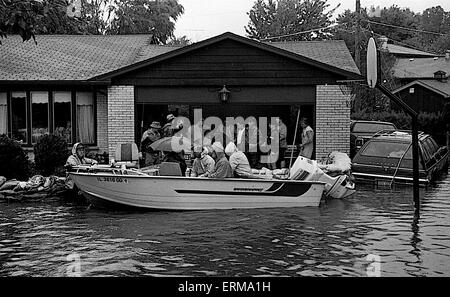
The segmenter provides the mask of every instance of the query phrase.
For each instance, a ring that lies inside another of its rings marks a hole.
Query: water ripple
[[[0,276],[64,276],[74,262],[70,255],[77,255],[83,276],[365,276],[369,263],[365,258],[370,254],[379,255],[381,262],[381,275],[386,276],[450,276],[450,176],[430,188],[421,190],[421,219],[414,219],[411,188],[375,189],[368,187],[360,187],[355,195],[343,200],[327,200],[318,208],[242,210],[187,212],[147,212],[98,210],[57,202],[47,203],[0,203]]]

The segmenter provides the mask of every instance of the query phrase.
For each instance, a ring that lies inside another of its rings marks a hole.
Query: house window
[[[72,119],[71,96],[71,92],[53,92],[54,120],[53,126],[54,134],[61,137],[65,139],[68,144],[72,144]]]
[[[415,90],[412,86],[412,88],[409,88],[409,93],[412,94],[416,91]]]
[[[8,116],[7,101],[7,93],[3,92],[5,93],[0,93],[0,135],[5,134],[7,134],[8,130],[8,120],[7,114]]]
[[[95,129],[94,124],[95,120],[94,115],[94,98],[92,92],[76,92],[76,103],[77,125],[77,141],[81,142],[85,144],[93,144],[95,141]]]
[[[49,133],[49,96],[48,92],[39,92],[33,91],[30,92],[31,100],[31,137],[32,143],[36,143],[39,138],[44,135]]]
[[[11,95],[11,135],[12,139],[13,139],[27,143],[27,99],[26,92],[12,92]]]

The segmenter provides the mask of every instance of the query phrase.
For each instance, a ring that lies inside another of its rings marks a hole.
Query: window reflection
[[[95,140],[94,125],[94,98],[92,92],[76,92],[77,120],[77,140],[85,144],[93,144]]]
[[[5,134],[7,134],[8,122],[7,100],[7,93],[0,93],[0,135]]]
[[[71,124],[72,120],[71,103],[71,92],[53,92],[54,104],[54,134],[59,136],[65,139],[68,144],[72,143],[72,131]]]
[[[49,133],[48,112],[48,92],[38,92],[34,91],[30,93],[31,95],[31,100],[32,108],[31,106],[32,123],[31,127],[32,139],[32,143],[36,143],[39,137]]]
[[[26,98],[26,92],[11,92],[11,110],[12,120],[11,118],[12,139],[13,139],[27,143],[27,122],[26,117],[27,119]]]

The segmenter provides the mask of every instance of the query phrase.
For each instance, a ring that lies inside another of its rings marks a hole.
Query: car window
[[[370,141],[366,146],[361,152],[361,155],[368,156],[388,158],[401,158],[405,154],[404,159],[412,159],[412,151],[409,143],[392,142],[380,141]],[[404,153],[408,150],[406,154]]]
[[[422,149],[425,156],[425,162],[426,162],[430,159],[431,159],[434,153],[434,152],[431,146],[430,139],[431,138],[426,138],[422,143]]]
[[[352,132],[361,133],[375,133],[382,130],[396,130],[396,128],[394,125],[390,124],[376,123],[372,123],[358,122],[354,124]]]
[[[429,139],[431,146],[433,149],[433,153],[434,153],[439,150],[440,147],[439,146],[436,142],[432,137],[429,137]]]

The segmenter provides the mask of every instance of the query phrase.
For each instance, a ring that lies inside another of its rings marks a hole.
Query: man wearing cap
[[[140,149],[143,154],[144,154],[145,158],[145,166],[147,166],[154,165],[159,163],[159,153],[153,150],[150,146],[155,141],[160,139],[161,137],[159,130],[161,127],[160,123],[156,121],[153,121],[151,125],[149,127],[143,134],[143,135],[141,139],[141,144]]]
[[[230,164],[225,156],[223,145],[219,142],[214,142],[212,146],[212,156],[215,161],[215,165],[213,171],[210,173],[206,173],[204,176],[212,178],[229,178],[233,177],[233,172],[231,167]]]
[[[176,125],[174,121],[175,121],[175,116],[172,114],[168,114],[166,118],[167,120],[167,122],[162,129],[162,136],[165,137],[169,137],[173,136],[176,132],[180,131],[183,127],[182,123],[180,123]]]

